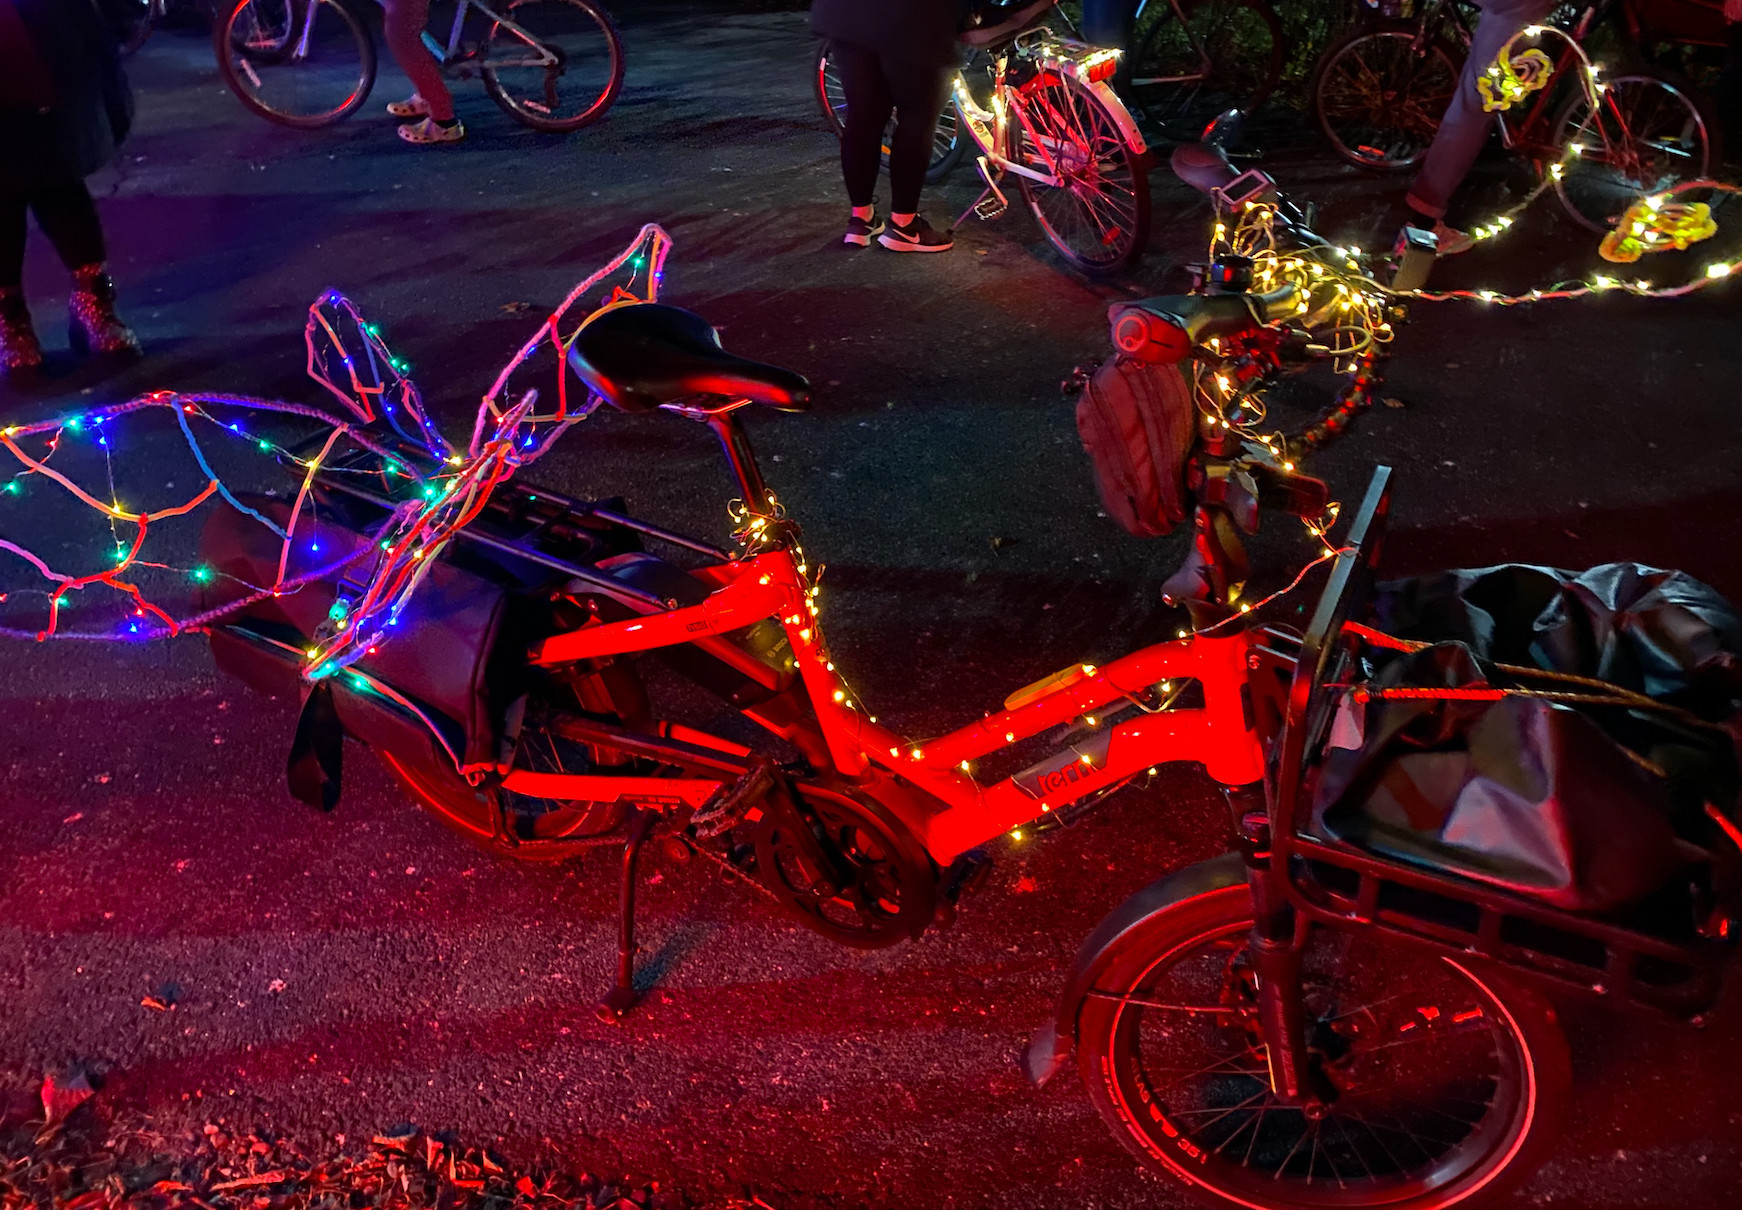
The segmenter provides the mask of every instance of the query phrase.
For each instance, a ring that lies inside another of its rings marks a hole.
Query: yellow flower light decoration
[[[1598,253],[1610,263],[1633,263],[1646,253],[1671,249],[1685,250],[1692,244],[1716,235],[1717,227],[1708,204],[1667,202],[1660,194],[1638,200],[1623,214],[1615,229],[1604,237]]]
[[[1531,93],[1545,88],[1553,75],[1554,65],[1544,51],[1533,48],[1512,56],[1507,53],[1511,45],[1510,41],[1495,62],[1489,66],[1485,75],[1477,81],[1484,112],[1505,111]]]

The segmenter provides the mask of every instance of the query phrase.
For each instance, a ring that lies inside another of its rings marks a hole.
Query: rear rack
[[[455,536],[464,542],[562,574],[641,613],[659,612],[672,607],[668,601],[601,572],[574,557],[574,548],[584,540],[579,531],[619,529],[697,553],[714,562],[728,561],[732,554],[707,542],[631,517],[612,502],[584,501],[556,491],[511,481],[500,486],[478,518]],[[364,504],[387,514],[403,502],[371,488],[356,468],[342,461],[315,473],[317,489]],[[441,467],[414,446],[372,434],[394,449],[394,456],[426,477],[439,473]],[[372,456],[360,450],[355,461],[364,463]]]
[[[1381,552],[1390,499],[1389,470],[1381,467],[1375,474],[1304,639],[1289,693],[1283,740],[1273,778],[1272,854],[1292,906],[1310,920],[1334,928],[1374,928],[1458,955],[1475,956],[1568,989],[1603,997],[1625,1005],[1700,1023],[1718,1000],[1728,959],[1734,951],[1732,927],[1718,937],[1661,935],[1643,926],[1568,912],[1518,894],[1440,870],[1393,860],[1363,847],[1310,833],[1312,775],[1338,701],[1330,685],[1341,681],[1359,643],[1343,627],[1365,609]]]

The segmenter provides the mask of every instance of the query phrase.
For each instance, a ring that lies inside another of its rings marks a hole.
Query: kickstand
[[[634,987],[634,963],[636,948],[634,924],[634,906],[637,862],[640,850],[657,816],[657,811],[637,810],[629,825],[624,845],[620,897],[620,922],[617,975],[615,983],[598,1005],[596,1011],[601,1020],[611,1024],[617,1021],[638,1002],[639,996]]]

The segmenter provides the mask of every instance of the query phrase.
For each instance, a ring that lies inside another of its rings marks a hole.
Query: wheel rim
[[[1457,87],[1459,71],[1440,47],[1431,46],[1424,55],[1413,51],[1411,34],[1391,30],[1354,41],[1324,66],[1316,93],[1321,123],[1341,154],[1355,162],[1376,167],[1406,167],[1418,161],[1431,143],[1440,120]]]
[[[1205,123],[1228,108],[1256,109],[1274,89],[1282,63],[1275,22],[1266,11],[1240,0],[1197,0],[1182,5],[1185,18],[1183,26],[1167,5],[1157,5],[1160,16],[1143,37],[1130,70],[1129,90],[1147,121],[1168,138],[1191,141],[1200,137]]]
[[[1577,98],[1564,115],[1555,145],[1565,147],[1576,139],[1584,151],[1566,161],[1556,188],[1570,215],[1592,230],[1605,231],[1639,198],[1667,189],[1678,182],[1704,177],[1709,169],[1709,140],[1703,115],[1688,95],[1667,82],[1644,75],[1609,80],[1595,118],[1587,125],[1588,103]]]
[[[1279,1103],[1269,1091],[1250,970],[1244,963],[1249,920],[1205,932],[1160,957],[1121,994],[1112,1019],[1108,1087],[1130,1133],[1151,1154],[1192,1181],[1244,1205],[1319,1207],[1362,1206],[1436,1193],[1465,1197],[1505,1167],[1527,1134],[1535,1111],[1534,1073],[1516,1024],[1481,981],[1454,963],[1365,935],[1316,933],[1309,943],[1303,980],[1317,1071],[1338,1094],[1318,1121]]]
[[[1048,237],[1061,250],[1088,267],[1106,267],[1121,263],[1134,253],[1142,224],[1139,176],[1121,131],[1093,96],[1057,76],[1046,76],[1021,91],[1021,105],[1033,132],[1015,122],[1018,158],[1025,166],[1061,177],[1057,186],[1022,179],[1036,217]]]
[[[600,116],[614,100],[620,65],[616,39],[606,19],[592,7],[575,0],[515,0],[502,14],[534,39],[531,44],[519,31],[499,23],[492,25],[487,39],[485,66],[505,102],[519,115],[535,121],[582,125]]]
[[[226,76],[242,98],[270,117],[314,125],[340,119],[359,105],[373,81],[367,34],[348,10],[331,0],[313,0],[311,21],[304,25],[312,6],[283,0],[245,0],[233,10],[219,44],[226,59]]]

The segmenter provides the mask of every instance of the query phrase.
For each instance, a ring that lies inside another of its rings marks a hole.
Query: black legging
[[[93,198],[83,181],[22,195],[0,194],[0,288],[20,288],[22,281],[28,213],[32,213],[66,266],[71,270],[106,260],[105,241]]]
[[[947,96],[949,68],[895,60],[858,44],[834,42],[831,53],[840,75],[847,111],[841,149],[843,175],[852,206],[871,206],[881,161],[883,137],[893,110],[899,118],[890,153],[891,212],[916,213],[934,145],[934,132]]]

